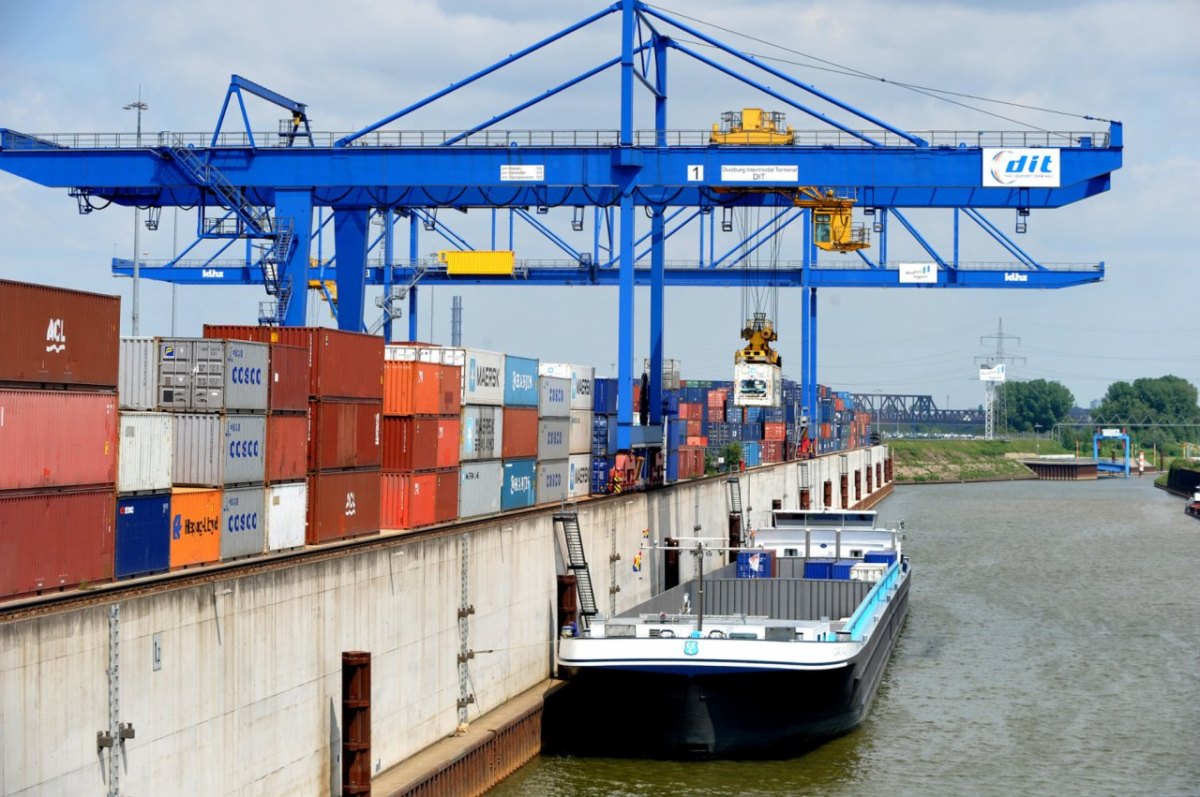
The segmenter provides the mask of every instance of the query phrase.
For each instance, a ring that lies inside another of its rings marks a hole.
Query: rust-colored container
[[[786,439],[786,423],[782,422],[765,422],[763,426],[764,433],[763,436],[764,441],[782,441]]]
[[[378,401],[321,400],[311,402],[308,419],[309,423],[308,467],[310,472],[332,470],[378,468],[381,463],[381,438],[382,404]]]
[[[437,521],[438,514],[437,493],[440,474],[436,472],[422,473],[386,473],[382,474],[381,521],[384,529],[409,529],[431,525]],[[449,520],[457,515],[457,480],[453,489],[455,506]]]
[[[450,523],[457,518],[458,508],[459,468],[438,471],[434,503],[434,523]]]
[[[784,451],[784,442],[781,440],[764,440],[762,443],[762,461],[765,463],[777,463],[783,461]]]
[[[271,375],[268,393],[268,407],[270,412],[305,412],[308,406],[309,390],[309,353],[307,348],[281,344],[272,344],[270,348],[270,367]]]
[[[685,422],[685,436],[701,436],[703,429],[703,422],[700,420],[694,420],[690,419]]]
[[[503,411],[503,420],[502,457],[506,459],[529,458],[538,456],[538,408],[525,408],[505,407]]]
[[[118,382],[120,297],[88,293],[55,287],[0,280],[0,384],[72,386],[115,389]]]
[[[440,381],[438,414],[443,416],[452,415],[457,415],[461,412],[462,398],[462,367],[457,365],[443,364],[440,368]]]
[[[230,338],[305,347],[309,352],[309,396],[317,398],[355,398],[381,400],[383,396],[383,381],[384,345],[382,337],[319,327],[277,327],[218,325],[204,325],[204,336],[208,338]]]
[[[439,449],[439,420],[435,418],[385,417],[382,421],[382,446],[383,470],[393,472],[434,470],[438,467]],[[456,437],[454,444],[457,452],[458,441]]]
[[[378,469],[310,474],[308,478],[308,510],[306,543],[312,545],[358,536],[377,533],[380,528],[381,486],[381,475]]]
[[[387,361],[384,365],[384,414],[388,416],[413,416],[418,415],[433,416],[439,414],[442,365],[433,363],[408,361]]]
[[[265,482],[272,483],[302,480],[307,473],[308,453],[308,420],[306,412],[282,414],[271,414],[267,416]]]
[[[115,492],[113,488],[98,490],[0,493],[0,599],[109,581],[113,576],[114,550]]]
[[[687,436],[684,443],[688,446],[706,447],[708,443],[708,436]]]
[[[116,394],[72,391],[0,390],[0,490],[21,490],[90,485],[112,485],[116,483],[119,418]]]
[[[460,449],[461,419],[456,415],[452,417],[441,417],[437,419],[438,436],[437,449],[437,469],[456,468],[460,465]]]
[[[171,522],[170,565],[172,569],[216,561],[220,560],[222,491],[213,489],[175,488],[171,496]]]

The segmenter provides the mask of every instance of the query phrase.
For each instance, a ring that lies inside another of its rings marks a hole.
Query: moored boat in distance
[[[1200,519],[1200,487],[1197,487],[1192,496],[1185,506],[1185,513],[1199,519]]]
[[[880,527],[874,511],[774,510],[770,527],[755,529],[748,541],[754,547],[738,549],[737,561],[704,573],[703,559],[718,552],[700,540],[692,550],[701,563],[698,576],[614,617],[594,620],[589,628],[562,635],[558,643],[558,664],[570,681],[553,721],[571,718],[572,749],[594,753],[657,757],[790,757],[855,728],[867,714],[908,610],[910,566],[902,551],[903,527]]]

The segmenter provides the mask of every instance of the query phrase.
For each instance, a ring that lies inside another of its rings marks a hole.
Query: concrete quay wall
[[[85,608],[49,612],[0,622],[0,794],[22,797],[109,794],[110,755],[117,755],[120,794],[340,794],[341,652],[358,649],[372,653],[372,760],[379,773],[455,732],[460,723],[459,699],[465,694],[468,723],[551,676],[556,625],[556,575],[564,571],[563,541],[547,510],[495,518],[438,536],[396,537],[369,549],[225,579],[196,586],[164,589]],[[661,552],[641,549],[666,537],[724,537],[727,526],[726,483],[719,477],[647,492],[582,501],[577,507],[599,611],[623,611],[660,589]],[[741,474],[741,493],[752,522],[761,523],[775,498],[794,509],[802,482],[811,485],[816,507],[824,480],[833,481],[836,507],[842,462],[833,456],[804,463],[788,463]],[[115,720],[133,725],[134,738],[98,749],[97,732],[109,729],[115,686]],[[883,460],[884,448],[846,453],[849,472]],[[110,678],[110,634],[117,640],[118,667]],[[690,577],[693,557],[681,557],[681,576]],[[460,670],[459,653],[465,648],[469,656]],[[458,610],[468,607],[464,624]]]

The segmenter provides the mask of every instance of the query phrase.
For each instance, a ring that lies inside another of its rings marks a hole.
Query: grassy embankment
[[[893,453],[896,482],[901,483],[925,483],[1024,479],[1035,478],[1031,471],[1021,464],[1020,460],[1036,458],[1037,454],[1070,454],[1056,443],[1046,439],[1039,441],[1021,439],[1009,441],[993,440],[927,440],[893,439],[885,441]]]

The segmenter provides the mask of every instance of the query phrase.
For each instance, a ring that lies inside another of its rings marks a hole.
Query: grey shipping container
[[[566,458],[569,454],[570,420],[565,418],[547,418],[538,420],[538,441],[537,460],[554,460]]]
[[[268,344],[236,340],[176,338],[162,338],[158,345],[158,406],[164,410],[206,412],[221,411],[266,412],[270,372]]]
[[[244,415],[179,413],[175,419],[173,481],[176,486],[199,486],[218,487],[226,485],[262,483],[264,479],[266,415]]]
[[[502,464],[499,460],[482,462],[465,462],[460,465],[458,492],[458,515],[463,518],[496,513],[500,511]]]
[[[542,504],[558,502],[565,500],[568,492],[569,476],[568,460],[564,458],[560,460],[548,461],[538,461],[537,466],[537,488],[536,499],[538,504]]]
[[[174,417],[172,413],[122,411],[119,416],[117,492],[123,493],[165,491],[171,488],[173,474],[172,466],[174,447]]]
[[[569,457],[568,462],[568,498],[578,498],[588,496],[591,490],[591,480],[592,456],[585,454],[577,454]]]
[[[570,418],[570,406],[571,382],[569,378],[564,378],[548,376],[539,376],[539,417],[552,418]]]
[[[502,455],[503,423],[503,407],[467,405],[462,408],[460,434],[460,460],[464,462],[478,460],[499,459]]]
[[[571,410],[570,429],[568,437],[569,454],[590,454],[592,445],[593,431],[593,412],[589,410]]]
[[[221,560],[263,554],[265,541],[265,490],[260,486],[226,489],[222,496],[222,509],[220,554]]]
[[[156,409],[158,400],[157,381],[158,348],[156,337],[121,337],[119,349],[119,370],[118,389],[120,409],[125,410],[151,411]]]

